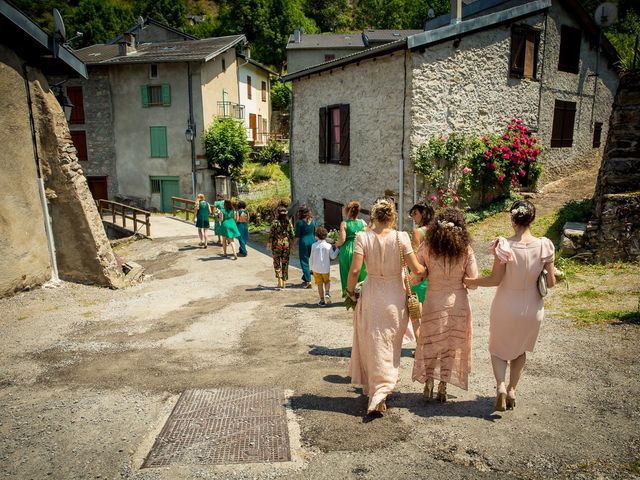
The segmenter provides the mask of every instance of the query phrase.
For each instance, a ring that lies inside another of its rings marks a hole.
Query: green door
[[[162,179],[160,187],[161,187],[161,208],[163,212],[171,212],[172,208],[172,197],[179,197],[180,195],[179,182],[177,178],[175,179]]]

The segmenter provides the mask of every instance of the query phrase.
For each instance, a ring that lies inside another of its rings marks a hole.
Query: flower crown
[[[516,208],[511,210],[511,214],[514,216],[518,214],[523,215],[529,213],[529,209],[528,207],[524,205],[520,205],[520,206]]]
[[[449,229],[460,230],[462,229],[458,226],[457,226],[452,222],[442,220],[438,220],[437,222],[439,227],[445,229]]]

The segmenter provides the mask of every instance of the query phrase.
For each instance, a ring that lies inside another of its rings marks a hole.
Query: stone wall
[[[617,75],[608,65],[608,59],[600,54],[598,67],[599,75],[596,88],[596,51],[584,37],[581,47],[580,73],[576,74],[558,71],[558,65],[561,25],[578,26],[573,16],[554,3],[548,14],[541,13],[519,20],[514,24],[526,24],[541,31],[536,79],[509,78],[511,25],[502,25],[461,37],[460,41],[447,41],[413,53],[413,86],[411,140],[412,151],[432,137],[455,132],[470,134],[501,133],[512,116],[522,117],[524,123],[537,130],[543,149],[542,161],[544,166],[543,184],[556,179],[578,168],[583,168],[600,159],[603,147],[592,148],[594,122],[603,122],[602,139],[606,138],[608,119],[617,83]],[[573,147],[551,148],[551,143],[555,99],[577,102]]]
[[[27,90],[22,69],[22,61],[11,51],[4,46],[0,45],[0,139],[3,151],[0,157],[0,191],[2,195],[0,206],[0,298],[16,291],[44,283],[51,278],[51,269],[45,232],[43,215],[39,193],[39,182],[29,119]]]
[[[71,140],[69,129],[60,105],[49,88],[47,81],[39,70],[31,69],[28,76],[30,87],[41,173],[44,180],[51,218],[56,255],[60,278],[67,280],[113,287],[123,286],[122,274],[109,243],[85,178],[76,156],[76,150]]]
[[[594,218],[587,227],[585,247],[593,254],[595,259],[600,261],[631,260],[640,259],[640,71],[628,73],[622,77],[616,97],[610,122],[610,129],[606,144],[603,162],[600,169],[594,197]]]
[[[408,110],[403,112],[404,78],[405,59],[404,52],[400,51],[380,58],[361,61],[358,65],[352,64],[293,82],[293,91],[291,155],[291,174],[294,200],[309,205],[321,225],[324,221],[324,198],[344,205],[352,200],[359,200],[366,209],[387,189],[399,191],[399,169],[403,145],[403,114],[408,118]],[[350,104],[350,165],[319,163],[319,108],[338,104]],[[407,162],[406,172],[411,172]]]

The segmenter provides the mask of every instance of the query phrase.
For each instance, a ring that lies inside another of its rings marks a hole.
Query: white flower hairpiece
[[[527,214],[529,210],[527,207],[527,206],[522,205],[513,210],[512,208],[511,213],[512,215],[521,214]]]
[[[453,222],[449,222],[442,220],[438,220],[438,224],[440,228],[445,228],[443,229],[451,228],[458,229],[461,227],[457,227]]]

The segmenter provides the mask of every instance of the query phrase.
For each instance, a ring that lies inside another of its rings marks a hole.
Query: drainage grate
[[[267,462],[281,462],[290,460],[289,442],[284,395],[279,388],[229,388],[209,390],[187,390],[182,394],[141,468],[166,466],[176,464],[204,464],[208,465]]]

